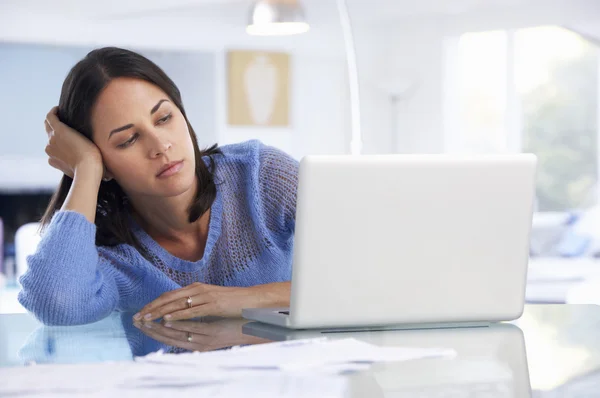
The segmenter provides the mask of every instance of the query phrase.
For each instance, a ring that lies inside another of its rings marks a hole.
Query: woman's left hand
[[[227,287],[205,284],[197,282],[183,288],[165,293],[145,306],[134,316],[134,320],[150,321],[162,318],[169,321],[188,319],[205,316],[240,317],[243,308],[272,307],[289,306],[290,282],[274,283],[249,287]],[[191,297],[191,307],[187,302]]]

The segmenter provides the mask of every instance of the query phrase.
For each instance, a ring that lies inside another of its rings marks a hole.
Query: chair
[[[27,257],[35,252],[41,238],[39,233],[40,223],[36,222],[23,225],[17,229],[15,236],[15,251],[16,273],[16,277],[17,279],[27,271]]]

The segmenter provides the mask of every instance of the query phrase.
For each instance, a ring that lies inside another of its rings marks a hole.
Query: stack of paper
[[[65,397],[101,397],[114,398],[142,397],[147,398],[173,396],[178,398],[219,397],[244,398],[259,397],[263,398],[276,397],[286,398],[329,397],[334,398],[347,396],[347,381],[345,377],[336,375],[308,374],[299,374],[290,372],[239,374],[236,378],[225,372],[214,372],[205,373],[194,367],[121,362],[115,363],[105,362],[86,365],[40,365],[23,368],[12,368],[0,369],[0,396],[24,398]]]
[[[427,358],[452,357],[456,355],[455,350],[393,347],[382,347],[350,338],[346,339],[332,340],[324,338],[297,340],[241,347],[225,351],[203,352],[198,352],[175,355],[165,355],[161,352],[150,354],[144,357],[135,358],[138,362],[187,366],[196,366],[207,367],[230,371],[243,370],[264,370],[295,371],[301,370],[341,372],[365,368],[376,362],[388,362]]]
[[[247,398],[251,396],[270,397],[342,397],[347,395],[347,378],[340,375],[349,371],[365,370],[372,363],[439,357],[453,357],[457,354],[453,350],[441,349],[423,349],[376,346],[353,339],[330,340],[322,338],[256,345],[212,352],[166,355],[159,352],[138,358],[133,362],[109,362],[85,365],[38,365],[29,367],[0,369],[0,396],[17,396],[21,398],[30,396],[73,395],[95,397],[164,396],[174,392],[180,397],[204,395],[214,397],[222,396]]]

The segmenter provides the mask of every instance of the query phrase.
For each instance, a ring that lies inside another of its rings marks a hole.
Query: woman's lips
[[[162,170],[155,176],[158,178],[164,178],[169,177],[175,174],[181,170],[183,166],[183,159],[182,161],[174,162],[168,164],[164,166]]]

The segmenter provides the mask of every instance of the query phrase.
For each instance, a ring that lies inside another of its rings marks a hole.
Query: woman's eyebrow
[[[151,109],[150,113],[151,115],[155,113],[159,108],[162,103],[165,102],[170,102],[166,99],[162,99]]]
[[[127,124],[127,125],[117,128],[111,131],[108,138],[109,139],[111,138],[113,134],[126,130],[135,126],[132,124]],[[150,113],[151,115],[155,113],[159,108],[163,102],[170,102],[166,99],[162,99],[151,109]]]

